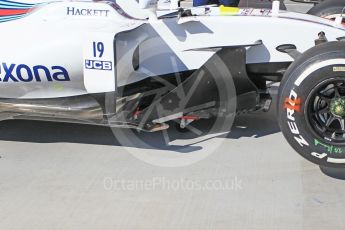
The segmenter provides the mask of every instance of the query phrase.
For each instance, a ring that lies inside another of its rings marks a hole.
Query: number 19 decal
[[[98,57],[101,58],[103,56],[104,52],[104,46],[103,42],[93,42],[93,55],[94,57]]]
[[[110,71],[114,68],[113,67],[112,61],[104,60],[102,60],[103,54],[104,56],[105,47],[103,42],[93,42],[93,60],[89,59],[86,59],[85,62],[85,67],[86,69],[101,70],[106,70]]]

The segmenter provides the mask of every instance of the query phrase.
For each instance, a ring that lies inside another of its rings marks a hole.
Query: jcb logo
[[[104,61],[90,60],[85,60],[85,68],[88,69],[103,70],[107,70],[111,71],[112,69],[112,62],[108,61]]]

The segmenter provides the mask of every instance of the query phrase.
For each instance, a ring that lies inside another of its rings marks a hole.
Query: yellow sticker
[[[333,68],[333,72],[345,72],[345,66],[336,66],[334,67]]]
[[[65,86],[64,88],[64,85],[56,83],[55,82],[52,86],[53,89],[57,91],[61,91],[64,90]]]
[[[223,15],[235,15],[239,14],[240,10],[239,8],[233,7],[227,7],[223,5],[221,5],[219,9],[220,9],[220,14]]]

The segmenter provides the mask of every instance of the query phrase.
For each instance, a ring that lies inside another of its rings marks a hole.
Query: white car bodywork
[[[215,8],[198,10],[200,15],[189,17],[169,17],[156,20],[136,19],[136,15],[144,16],[145,12],[134,1],[129,4],[128,0],[118,1],[118,3],[83,1],[57,1],[36,5],[27,13],[18,18],[0,23],[2,35],[0,46],[0,80],[0,98],[54,98],[115,91],[117,86],[121,86],[138,81],[148,77],[187,70],[199,69],[216,51],[199,49],[211,47],[245,46],[254,44],[259,40],[263,41],[261,45],[247,47],[247,63],[292,62],[291,57],[276,50],[278,45],[293,43],[302,52],[314,46],[314,41],[318,33],[324,31],[330,41],[345,36],[344,27],[338,26],[327,20],[307,15],[282,11],[276,16],[272,16],[270,10],[244,9],[229,13]],[[135,71],[132,64],[133,54],[139,45],[140,66]],[[26,0],[20,2],[33,3],[42,1]],[[130,4],[132,10],[125,11]],[[171,65],[172,56],[175,64]],[[94,67],[88,68],[88,63]]]

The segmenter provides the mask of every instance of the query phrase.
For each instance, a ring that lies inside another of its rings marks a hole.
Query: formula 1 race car
[[[308,14],[317,16],[322,17],[333,20],[338,16],[344,13],[344,0],[291,0],[294,2],[298,3],[313,4],[312,8],[306,13]],[[239,7],[265,8],[271,8],[272,6],[272,1],[274,0],[240,0],[239,3]],[[280,9],[282,10],[286,10],[286,7],[284,3],[284,0],[280,0],[281,4],[280,5]]]
[[[334,20],[336,17],[344,13],[344,0],[292,0],[292,1],[297,3],[312,4],[310,10],[306,13],[309,14]],[[271,8],[272,6],[272,1],[274,0],[240,0],[239,3],[239,7],[263,8]],[[280,9],[282,10],[287,10],[284,0],[280,0]]]
[[[6,0],[0,2],[0,29],[2,33],[0,48],[0,119],[22,119],[69,122],[127,128],[152,132],[168,129],[170,120],[178,120],[180,129],[187,129],[191,123],[216,117],[225,117],[246,112],[269,109],[272,100],[267,86],[267,82],[281,82],[278,103],[278,120],[283,134],[294,149],[304,157],[317,164],[332,167],[344,167],[345,161],[345,27],[340,23],[314,16],[270,9],[233,8],[208,6],[156,13],[157,0],[126,1],[58,1],[36,4],[32,0],[16,2]]]

